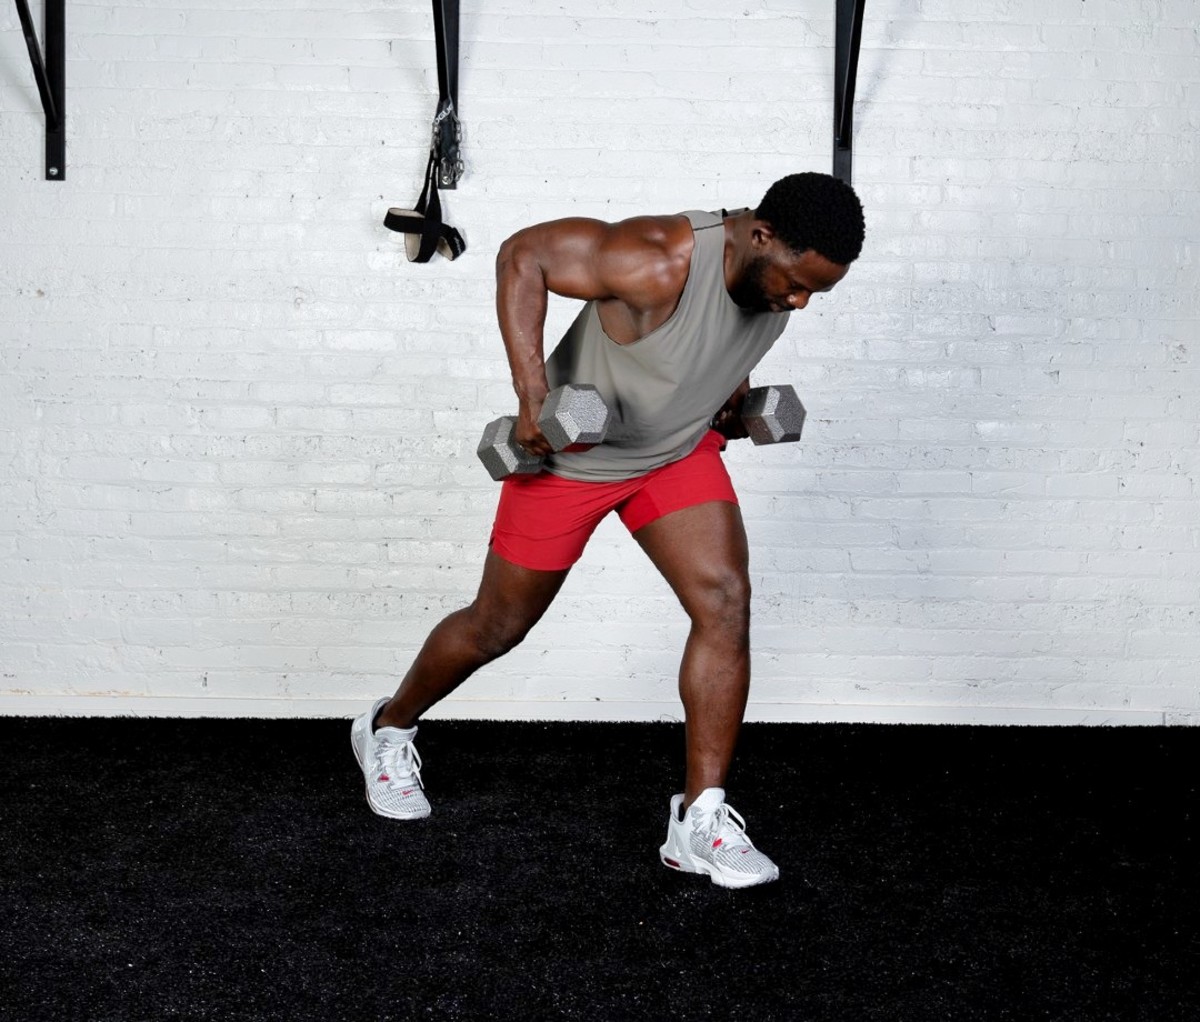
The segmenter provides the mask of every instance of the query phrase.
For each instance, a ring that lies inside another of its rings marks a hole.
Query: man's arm
[[[503,242],[497,257],[497,315],[520,405],[516,440],[536,455],[548,455],[552,450],[535,423],[548,390],[545,370],[543,333],[549,292],[575,299],[612,302],[614,315],[632,322],[663,320],[673,311],[688,276],[693,234],[685,217],[642,217],[611,224],[583,218],[566,219],[528,227]]]

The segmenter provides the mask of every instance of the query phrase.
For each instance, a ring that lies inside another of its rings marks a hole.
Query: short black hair
[[[779,239],[796,253],[811,249],[835,263],[847,265],[859,256],[864,241],[865,227],[862,205],[852,187],[838,178],[822,173],[804,172],[786,176],[771,185],[755,213],[757,218],[770,224]]]

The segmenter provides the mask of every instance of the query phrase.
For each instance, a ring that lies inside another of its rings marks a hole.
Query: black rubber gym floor
[[[1195,729],[747,725],[728,794],[757,844],[780,864],[779,883],[734,893],[665,869],[656,860],[683,744],[679,725],[428,722],[419,739],[434,816],[412,824],[382,820],[368,812],[344,721],[85,720],[0,718],[0,1018],[17,1020],[304,1019],[456,1019],[1051,1020],[1168,1022],[1200,1019],[1200,918]]]

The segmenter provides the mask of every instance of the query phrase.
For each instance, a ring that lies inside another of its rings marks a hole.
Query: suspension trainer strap
[[[445,189],[455,189],[463,169],[460,152],[461,130],[458,114],[459,29],[459,0],[433,0],[433,7],[439,83],[439,101],[433,124],[433,144],[438,156],[438,184]]]
[[[443,222],[439,187],[455,189],[463,169],[460,151],[461,127],[457,114],[459,28],[459,0],[432,0],[433,4],[439,85],[439,100],[432,127],[431,147],[421,195],[414,209],[389,208],[384,223],[387,228],[405,234],[406,253],[410,261],[421,263],[428,262],[436,251],[452,261],[465,250],[465,243],[457,230]]]

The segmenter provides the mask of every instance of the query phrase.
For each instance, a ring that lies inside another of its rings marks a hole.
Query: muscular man
[[[732,485],[720,457],[726,436],[738,435],[738,409],[751,371],[784,330],[790,313],[839,282],[861,250],[864,229],[861,205],[850,187],[827,175],[802,172],[774,183],[756,210],[632,218],[614,225],[575,217],[520,230],[502,245],[497,260],[497,314],[519,402],[518,443],[546,460],[543,472],[505,479],[478,594],[470,605],[449,615],[433,629],[393,697],[381,699],[353,723],[352,738],[372,810],[389,818],[414,819],[429,815],[414,741],[419,717],[481,667],[516,647],[548,608],[599,521],[614,509],[678,597],[692,624],[678,675],[685,713],[686,771],[684,792],[673,796],[661,861],[673,869],[708,875],[719,886],[742,887],[777,879],[778,869],[747,837],[743,820],[725,802],[724,785],[748,696],[750,592],[746,535]],[[548,390],[567,382],[594,384],[614,416],[603,445],[555,455],[535,423]],[[543,330],[549,293],[587,302],[549,360],[543,356]]]

